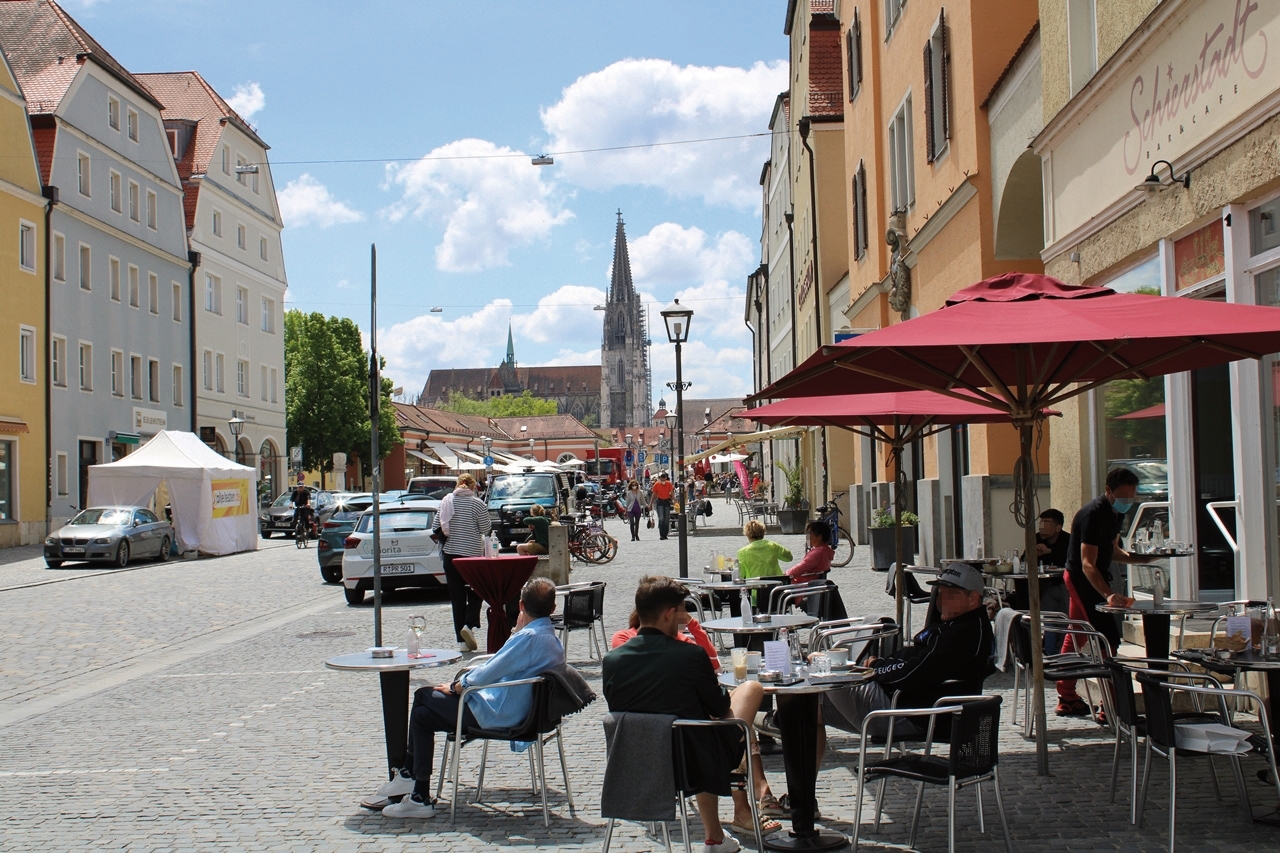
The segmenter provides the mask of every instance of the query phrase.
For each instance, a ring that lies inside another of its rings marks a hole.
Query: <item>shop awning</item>
[[[460,460],[451,448],[441,442],[428,441],[428,444],[445,466],[455,470]]]
[[[416,457],[432,465],[447,467],[444,462],[428,454],[412,449],[406,448],[406,452],[412,456]]]
[[[684,460],[685,464],[693,464],[717,454],[724,450],[758,442],[796,437],[801,435],[808,431],[811,427],[799,426],[788,426],[775,428],[734,436],[708,449],[692,455],[686,456]],[[744,418],[750,418],[749,412],[744,414]]]

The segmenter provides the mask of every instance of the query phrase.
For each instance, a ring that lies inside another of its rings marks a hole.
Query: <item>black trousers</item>
[[[434,742],[434,732],[455,732],[461,697],[436,691],[431,687],[423,687],[416,690],[410,716],[410,727],[406,763],[415,781],[424,782],[429,780],[433,772]],[[476,721],[469,709],[463,709],[464,726],[475,727]]]
[[[453,623],[457,640],[461,642],[460,630],[464,627],[476,627],[480,625],[480,615],[482,600],[478,594],[471,589],[453,565],[453,555],[442,553],[442,559],[447,587],[451,602]]]

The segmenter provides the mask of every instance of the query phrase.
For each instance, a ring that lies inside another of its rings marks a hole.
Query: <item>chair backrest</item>
[[[610,712],[605,715],[604,726],[606,738],[607,756],[601,795],[601,817],[633,820],[672,820],[675,816],[677,803],[672,743],[672,725],[677,718],[673,715]]]
[[[1010,625],[1009,636],[1009,647],[1017,663],[1024,668],[1032,667],[1033,650],[1031,645],[1030,620],[1026,615],[1019,613],[1014,616]]]
[[[606,585],[605,581],[594,583],[590,589],[592,593],[591,602],[591,619],[599,619],[603,617],[604,596]]]
[[[952,717],[949,760],[949,774],[959,779],[964,779],[989,773],[998,762],[999,717],[1002,700],[1001,696],[986,696],[979,698],[962,698],[954,701],[963,709]]]
[[[1136,675],[1143,693],[1147,727],[1147,735],[1155,746],[1165,749],[1176,744],[1173,712],[1171,696],[1166,688],[1162,675],[1139,671]]]
[[[905,580],[905,593],[907,598],[917,603],[929,600],[931,595],[923,589],[913,573],[904,570]],[[889,596],[896,598],[896,563],[891,565],[887,573],[886,592]]]
[[[802,605],[813,599],[820,601],[825,598],[830,589],[826,581],[815,581],[802,584],[781,584],[770,591],[769,612],[774,613],[784,613],[791,605]]]
[[[552,722],[549,710],[549,701],[550,693],[548,679],[544,676],[540,676],[537,682],[528,686],[532,691],[530,710],[526,718],[514,726],[497,729],[486,729],[480,726],[465,727],[463,731],[465,739],[475,738],[520,741],[530,741],[553,730],[559,722],[558,718]],[[518,686],[509,689],[520,689]]]
[[[1114,660],[1109,660],[1105,663],[1111,674],[1112,691],[1115,713],[1120,723],[1131,730],[1141,719],[1137,706],[1136,696],[1132,681],[1133,673],[1122,664]]]
[[[569,629],[590,627],[595,618],[593,614],[596,593],[594,587],[586,587],[568,591],[564,597],[562,616],[563,625]]]

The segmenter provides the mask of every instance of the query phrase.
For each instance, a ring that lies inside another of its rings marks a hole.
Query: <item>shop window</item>
[[[1095,73],[1097,66],[1096,0],[1068,0],[1067,8],[1069,77],[1072,96],[1076,94]]]
[[[1280,247],[1280,197],[1254,209],[1250,213],[1250,240],[1251,254],[1256,255]]]
[[[13,467],[15,457],[14,450],[14,442],[9,440],[0,440],[0,520],[8,521],[13,519],[13,492],[14,488]]]

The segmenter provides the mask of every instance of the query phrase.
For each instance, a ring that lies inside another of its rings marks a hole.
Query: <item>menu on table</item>
[[[770,671],[779,672],[787,676],[791,675],[789,642],[784,641],[764,641],[764,668]]]

